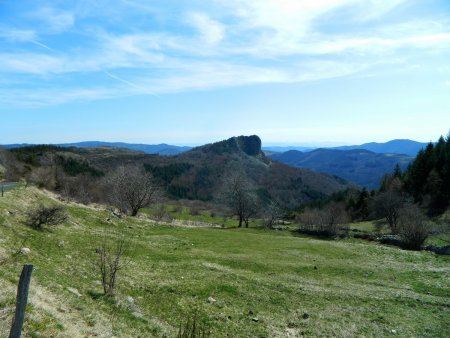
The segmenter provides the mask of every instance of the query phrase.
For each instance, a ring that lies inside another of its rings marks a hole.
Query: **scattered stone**
[[[139,312],[133,312],[132,314],[135,318],[142,319],[144,318],[143,314]]]
[[[212,297],[208,297],[208,300],[207,300],[209,304],[213,304],[216,303],[216,299],[215,299]]]
[[[129,296],[126,298],[126,299],[129,304],[134,304],[134,300],[133,297]]]
[[[394,329],[393,328],[390,332],[393,334],[397,334],[397,331]]]
[[[251,321],[255,322],[259,322],[259,319],[256,317],[255,317],[251,319],[253,320]]]
[[[310,317],[309,313],[305,312],[304,313],[302,317],[302,318],[306,320],[307,319]]]
[[[59,247],[62,248],[65,246],[65,241],[64,240],[60,240],[58,244]]]
[[[68,291],[77,296],[80,297],[82,296],[76,288],[67,288]]]
[[[28,248],[24,247],[20,249],[20,253],[23,255],[29,255],[31,252],[32,251]]]
[[[72,259],[72,256],[68,255],[66,255],[64,256],[68,259]]]

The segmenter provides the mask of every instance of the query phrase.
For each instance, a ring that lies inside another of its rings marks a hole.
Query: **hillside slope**
[[[18,277],[24,262],[35,265],[30,291],[31,295],[24,331],[24,337],[173,337],[182,323],[196,311],[198,322],[211,330],[212,337],[272,337],[325,336],[348,337],[414,336],[444,337],[448,329],[450,298],[450,257],[439,257],[427,252],[411,252],[357,240],[325,241],[279,232],[256,229],[203,229],[156,225],[143,218],[116,218],[103,207],[63,204],[48,193],[29,187],[8,192],[0,201],[0,336],[7,336],[12,316]],[[102,297],[98,274],[92,265],[102,236],[115,240],[125,233],[130,247],[125,257],[128,264],[120,271],[115,301]],[[40,203],[64,206],[69,215],[67,222],[51,230],[35,231],[23,225],[23,216],[29,208]],[[32,251],[27,257],[16,253],[24,245]],[[210,296],[215,302],[207,302]]]
[[[274,154],[270,156],[271,158],[292,166],[303,168],[307,168],[315,171],[322,172],[341,177],[349,181],[361,186],[373,189],[378,188],[381,180],[384,175],[392,172],[398,163],[403,171],[414,158],[405,155],[391,154],[379,154],[365,150],[347,150],[319,149],[309,152],[301,152],[293,150],[280,154]]]

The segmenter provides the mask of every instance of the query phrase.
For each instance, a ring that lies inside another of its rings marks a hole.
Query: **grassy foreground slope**
[[[7,336],[12,315],[17,281],[23,264],[29,262],[35,264],[26,329],[26,337],[151,337],[175,336],[180,323],[195,310],[200,322],[210,327],[213,337],[298,337],[334,336],[345,337],[363,336],[368,337],[397,336],[446,337],[450,322],[450,259],[425,252],[412,252],[355,240],[327,241],[294,236],[287,232],[276,232],[257,229],[188,228],[155,225],[145,219],[116,219],[106,209],[65,204],[70,217],[66,223],[50,231],[35,232],[22,224],[26,208],[41,202],[59,203],[48,194],[33,188],[19,188],[7,193],[0,201],[0,337]],[[101,236],[113,238],[120,235],[125,230],[132,249],[127,257],[128,263],[120,273],[116,301],[99,297],[101,286],[92,265]],[[23,246],[31,248],[30,256],[12,255]],[[216,301],[208,304],[208,297],[213,297]],[[64,247],[58,246],[63,239]]]

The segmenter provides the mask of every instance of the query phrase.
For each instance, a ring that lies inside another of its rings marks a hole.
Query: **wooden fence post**
[[[27,304],[28,298],[29,285],[31,280],[31,276],[33,269],[33,265],[25,265],[22,271],[19,282],[17,294],[15,315],[11,329],[10,333],[9,338],[20,338],[21,336],[23,324],[25,317],[25,312]]]

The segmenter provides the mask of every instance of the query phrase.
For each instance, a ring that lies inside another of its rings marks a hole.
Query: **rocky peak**
[[[242,152],[250,156],[256,156],[262,154],[261,147],[261,139],[255,135],[250,136],[243,136],[233,137],[227,140],[222,141],[211,144],[201,147],[206,152],[212,152],[217,154],[232,153],[238,153]]]

